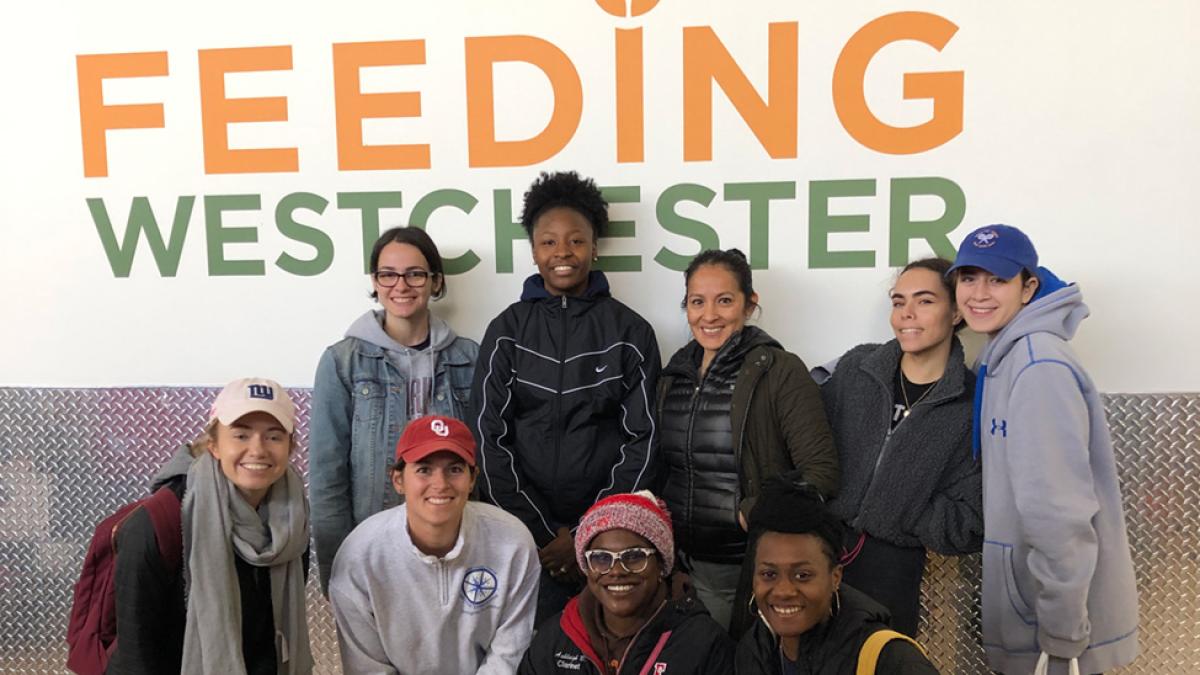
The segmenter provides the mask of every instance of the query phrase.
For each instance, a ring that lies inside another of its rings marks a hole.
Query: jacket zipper
[[[700,381],[694,386],[690,404],[685,450],[685,467],[687,479],[687,498],[685,502],[687,509],[683,522],[687,523],[687,531],[688,541],[694,545],[693,511],[694,507],[694,475],[693,466],[694,450],[693,446],[694,424],[698,406],[699,396],[702,387],[703,376]]]
[[[902,424],[907,418],[902,417],[900,421],[893,425],[886,409],[885,411],[884,418],[888,425],[888,429],[881,444],[879,453],[872,469],[871,476],[866,491],[863,496],[865,498],[873,486],[876,475],[888,448],[890,440],[896,428]],[[861,513],[854,520],[850,525],[856,530],[861,531],[859,524]],[[894,414],[894,406],[895,402],[892,396],[888,395],[885,400],[891,401],[891,406],[892,414]],[[909,410],[910,416],[912,410],[921,403],[916,403]]]
[[[623,653],[616,670],[617,675],[620,675],[630,651],[637,641],[641,634],[647,627],[651,625],[654,620],[663,610],[670,600],[666,598],[651,616],[633,636]]]
[[[563,294],[560,298],[560,311],[559,316],[560,334],[557,372],[558,378],[553,408],[554,438],[553,484],[551,496],[551,508],[558,503],[559,468],[563,420],[560,419],[561,413],[561,401],[563,385],[563,371],[565,367],[566,313],[568,303],[567,296]],[[555,537],[558,533],[553,533]]]

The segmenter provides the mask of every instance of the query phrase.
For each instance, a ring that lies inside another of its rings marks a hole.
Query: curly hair
[[[593,179],[581,177],[576,171],[553,172],[541,172],[538,177],[524,194],[524,203],[520,222],[532,241],[534,223],[541,214],[550,209],[558,207],[570,208],[581,214],[591,225],[596,238],[602,237],[606,234],[609,221],[607,210],[608,204]]]

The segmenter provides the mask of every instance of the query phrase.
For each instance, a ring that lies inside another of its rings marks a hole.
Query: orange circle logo
[[[618,17],[634,17],[642,15],[650,11],[658,4],[659,0],[595,0],[597,5],[599,5],[605,12]]]

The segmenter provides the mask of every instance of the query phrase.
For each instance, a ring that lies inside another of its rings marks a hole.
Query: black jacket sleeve
[[[117,533],[114,586],[117,633],[117,646],[110,659],[106,673],[110,675],[158,675],[162,673],[179,672],[181,666],[184,615],[181,581],[178,574],[168,574],[159,550],[152,522],[147,512],[139,508],[123,521]]]
[[[957,555],[980,552],[982,546],[984,527],[983,519],[981,463],[974,459],[970,451],[968,439],[961,452],[959,461],[947,467],[939,483],[938,491],[932,495],[927,506],[921,513],[916,523],[916,533],[925,547],[943,555]]]
[[[489,324],[479,352],[479,360],[475,369],[468,424],[476,438],[478,458],[481,472],[480,485],[483,498],[519,518],[531,532],[540,549],[553,540],[560,525],[550,521],[548,502],[525,477],[515,449],[517,439],[514,427],[514,375],[511,358],[515,342],[506,329],[509,317],[508,309]]]
[[[636,492],[654,486],[658,457],[658,435],[656,410],[657,383],[661,367],[661,359],[655,335],[652,328],[645,324],[643,333],[637,340],[637,348],[641,359],[632,365],[624,377],[626,395],[621,404],[622,415],[621,426],[626,437],[619,460],[612,470],[612,486],[598,494],[597,500],[615,494]]]

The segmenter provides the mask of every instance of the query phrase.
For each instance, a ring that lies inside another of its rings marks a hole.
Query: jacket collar
[[[520,300],[535,302],[556,297],[547,291],[542,276],[535,273],[525,279]],[[592,270],[589,274],[587,287],[580,298],[592,300],[604,297],[611,297],[610,285],[604,273],[598,270]]]
[[[741,368],[744,364],[748,365],[748,358],[752,353],[759,352],[759,363],[751,364],[759,367],[769,365],[770,355],[759,347],[771,347],[782,348],[778,342],[764,331],[756,326],[745,326],[742,330],[731,336],[718,352],[710,366],[710,372],[725,373]],[[663,374],[688,377],[693,380],[697,378],[702,349],[694,339],[673,355]]]
[[[958,338],[954,336],[951,343],[951,349],[943,376],[937,383],[927,400],[931,404],[939,403],[954,399],[962,395],[965,387],[965,377],[967,370],[964,360],[963,348]],[[898,340],[894,339],[876,349],[861,361],[860,368],[889,392],[890,397],[902,353]]]
[[[472,361],[463,350],[455,348],[452,342],[451,346],[446,349],[438,351],[437,367],[438,372],[442,372],[444,366],[458,366],[471,365]],[[381,359],[386,356],[386,351],[380,346],[358,338],[356,348],[356,352],[362,357]]]

